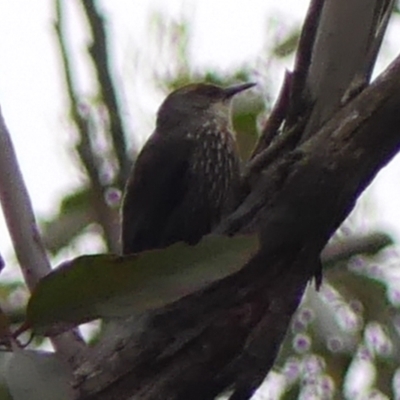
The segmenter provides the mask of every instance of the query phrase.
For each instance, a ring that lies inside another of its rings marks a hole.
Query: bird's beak
[[[227,100],[228,99],[241,92],[255,86],[257,84],[255,83],[245,83],[243,84],[231,86],[225,89],[224,90],[224,96]]]

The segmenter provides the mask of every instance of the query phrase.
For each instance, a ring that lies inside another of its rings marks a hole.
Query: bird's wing
[[[184,196],[188,180],[188,161],[190,157],[191,145],[190,139],[184,140],[180,139],[178,144],[173,138],[160,135],[156,131],[145,145],[137,160],[131,177],[126,187],[122,209],[122,254],[128,254],[159,247],[162,240],[162,235],[169,216]]]

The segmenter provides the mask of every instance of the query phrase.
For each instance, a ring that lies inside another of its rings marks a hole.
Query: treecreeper
[[[122,207],[122,254],[129,254],[168,246],[179,241],[194,244],[215,228],[224,216],[232,211],[237,204],[240,181],[240,160],[230,117],[231,100],[237,94],[254,86],[254,83],[246,83],[224,88],[209,84],[200,83],[185,86],[172,92],[164,101],[158,110],[155,130],[143,147],[133,168],[125,189]]]

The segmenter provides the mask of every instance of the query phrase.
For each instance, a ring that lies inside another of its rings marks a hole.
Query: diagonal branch
[[[26,283],[31,292],[38,281],[51,271],[51,267],[41,240],[30,200],[18,163],[11,139],[3,117],[0,112],[0,201],[18,261]],[[52,342],[58,353],[63,359],[69,361],[71,366],[75,366],[86,347],[77,330],[52,338]]]
[[[309,7],[301,34],[296,57],[292,80],[292,84],[290,92],[290,107],[286,116],[286,124],[290,127],[294,125],[299,117],[301,116],[310,105],[310,100],[308,97],[309,93],[305,90],[306,86],[307,75],[309,71],[313,54],[313,47],[315,43],[323,7],[325,3],[325,0],[314,0]]]
[[[79,97],[76,91],[76,87],[72,73],[71,58],[66,37],[64,15],[62,1],[56,0],[55,4],[56,14],[55,29],[59,47],[69,103],[70,103],[70,111],[72,120],[76,126],[79,137],[79,142],[76,147],[80,160],[88,175],[92,194],[92,204],[96,219],[99,224],[103,229],[107,248],[112,252],[118,252],[119,248],[119,238],[118,225],[115,220],[115,215],[107,204],[105,198],[105,188],[100,179],[101,172],[101,162],[92,145],[90,138],[91,131],[89,117],[82,115],[79,105],[80,105]]]
[[[302,100],[306,102],[305,106],[312,110],[302,138],[307,139],[325,122],[331,118],[340,107],[360,92],[368,85],[377,54],[394,5],[394,0],[352,0],[341,3],[335,0],[324,0],[318,23],[319,25],[312,46],[312,52],[303,87],[301,88]]]
[[[262,130],[262,134],[250,157],[252,163],[262,150],[269,148],[273,141],[277,136],[282,123],[284,120],[288,112],[289,100],[289,96],[292,85],[293,79],[291,72],[286,71],[283,84],[281,90],[272,110]]]
[[[84,0],[81,3],[87,17],[91,31],[93,41],[89,49],[92,60],[99,84],[100,94],[108,111],[110,122],[110,132],[118,163],[120,169],[118,182],[120,189],[125,185],[130,169],[130,165],[124,133],[123,122],[121,118],[122,113],[118,104],[116,91],[112,79],[112,75],[110,65],[110,57],[106,32],[103,18],[100,14],[93,0]]]

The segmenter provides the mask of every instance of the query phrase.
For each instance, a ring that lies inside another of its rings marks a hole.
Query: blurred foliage
[[[394,383],[400,359],[400,347],[399,300],[395,297],[389,300],[388,280],[400,261],[399,253],[390,254],[394,248],[391,247],[374,255],[354,256],[325,270],[324,283],[319,293],[310,285],[301,306],[293,318],[275,367],[275,372],[283,377],[282,398],[286,400],[293,399],[320,398],[326,399],[359,398],[369,398],[373,393],[387,399],[398,398],[399,391],[394,391]],[[364,388],[359,387],[352,374],[365,375],[365,366],[369,366],[376,376],[365,376]]]
[[[400,14],[400,2],[398,1],[395,6],[394,11],[394,13],[399,14]]]
[[[297,48],[297,44],[299,40],[300,33],[300,29],[296,28],[287,34],[287,36],[282,41],[278,42],[272,50],[272,53],[277,57],[281,58],[286,57],[293,54]]]
[[[353,389],[351,375],[353,370],[363,373],[363,365],[372,366],[376,373],[365,386],[364,398],[379,391],[389,398],[400,398],[400,389],[394,390],[400,357],[399,339],[400,325],[400,296],[395,289],[396,279],[392,279],[393,288],[387,286],[394,274],[393,267],[399,265],[399,255],[390,247],[392,253],[380,250],[390,244],[381,240],[369,255],[355,255],[343,244],[342,253],[346,255],[327,266],[323,286],[319,294],[310,286],[302,305],[293,319],[274,371],[281,379],[272,383],[267,380],[266,385],[275,385],[281,393],[277,398],[288,399],[337,399],[357,397]],[[81,95],[76,85],[73,58],[68,41],[68,24],[62,2],[56,0],[56,30],[70,106],[69,113],[72,129],[79,133],[74,152],[74,159],[80,166],[85,178],[81,186],[61,200],[58,214],[41,224],[44,240],[49,251],[55,255],[68,248],[86,232],[89,226],[98,225],[98,236],[103,239],[104,250],[114,251],[118,246],[115,233],[118,229],[118,208],[123,188],[120,177],[120,166],[133,162],[138,148],[129,153],[114,148],[116,142],[128,140],[126,135],[133,136],[138,132],[113,131],[110,121],[115,112],[124,127],[125,114],[105,99],[109,82],[118,98],[124,98],[121,87],[114,85],[109,66],[113,64],[108,48],[100,49],[105,59],[98,61],[93,55],[95,43],[112,43],[108,36],[108,27],[96,7],[82,7],[82,11],[90,27],[92,45],[88,45],[88,54],[93,54],[87,60],[96,72],[93,93],[90,98]],[[149,89],[161,97],[176,88],[194,81],[204,81],[225,86],[238,81],[251,81],[255,78],[251,68],[243,65],[240,69],[222,73],[215,70],[197,70],[192,66],[190,55],[191,21],[170,21],[162,14],[155,14],[149,24],[148,46],[155,51],[159,62],[148,63]],[[271,90],[267,84],[262,97],[250,93],[234,102],[233,123],[237,132],[237,139],[243,161],[247,158],[257,139],[260,117],[270,109]],[[0,284],[0,301],[12,324],[21,322],[24,318],[25,290],[21,282]],[[264,54],[265,58],[283,58],[294,54],[299,35],[299,28],[291,29]],[[3,395],[3,387],[0,381],[0,399],[9,399],[9,395]],[[96,36],[101,29],[107,37]],[[127,160],[118,160],[122,153]],[[134,79],[124,75],[124,80]],[[400,14],[398,4],[395,12]],[[266,69],[267,63],[259,68]],[[4,374],[0,370],[0,379]]]

